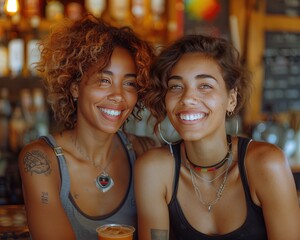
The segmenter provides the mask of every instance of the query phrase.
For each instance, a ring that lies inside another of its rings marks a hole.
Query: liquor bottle
[[[152,27],[152,38],[151,40],[156,47],[160,47],[160,45],[163,45],[167,37],[167,22],[166,5],[166,1],[164,0],[151,0],[151,7]]]
[[[26,129],[26,122],[20,105],[18,103],[14,108],[12,112],[12,115],[9,124],[9,144],[10,150],[14,153],[18,153],[24,145],[24,137]]]
[[[64,16],[64,6],[60,1],[56,0],[48,0],[45,7],[45,16],[48,21],[56,21],[61,20]]]
[[[0,154],[8,151],[8,140],[9,134],[8,130],[9,122],[11,115],[12,110],[9,98],[9,90],[6,88],[1,88],[0,91],[0,130],[1,128],[0,135]]]
[[[24,51],[24,44],[25,46],[24,40],[18,28],[19,20],[21,19],[17,15],[12,18],[12,26],[10,31],[10,35],[8,43],[8,63],[10,74],[12,77],[16,77],[22,75],[23,71],[24,63]]]
[[[108,22],[113,25],[116,26],[120,27],[121,26],[131,26],[132,22],[131,21],[130,0],[121,0],[123,1],[117,0],[111,0],[107,2],[108,4],[107,9],[108,7],[107,15],[103,18],[107,18]]]
[[[27,39],[26,46],[26,64],[27,72],[28,72],[30,76],[36,76],[38,75],[37,71],[35,67],[37,63],[40,59],[39,43],[40,39],[39,32],[39,25],[40,21],[39,17],[34,17],[30,19],[31,30]]]
[[[6,32],[5,32],[3,27],[0,27],[0,77],[3,77],[8,75],[8,49],[7,45]]]
[[[150,12],[150,0],[132,0],[131,12],[132,14],[132,21],[133,27],[136,32],[142,36],[147,39],[150,32],[151,19]]]
[[[35,134],[36,134],[35,138],[45,135],[49,134],[49,120],[48,111],[45,102],[45,100],[43,92],[41,88],[37,88],[33,89],[33,100],[34,116],[34,120]]]
[[[84,9],[82,3],[77,0],[78,1],[72,0],[65,2],[65,16],[70,19],[72,20],[76,20],[80,19],[83,15]]]
[[[167,21],[168,21],[167,25],[168,35],[168,42],[172,42],[180,37],[184,36],[184,1],[180,0],[170,0],[167,2],[168,6],[168,17]],[[175,6],[172,9],[171,6]]]
[[[6,17],[5,8],[4,8],[6,0],[0,0],[0,19],[5,19]]]
[[[85,0],[85,5],[86,11],[90,12],[91,13],[95,16],[99,18],[101,17],[106,8],[107,4],[106,5],[106,0]]]
[[[41,18],[42,16],[42,11],[41,7],[42,7],[41,1],[43,0],[23,0],[23,14],[25,18],[31,20],[29,19],[37,17]]]

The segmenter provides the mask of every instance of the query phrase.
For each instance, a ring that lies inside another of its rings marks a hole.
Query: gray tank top
[[[132,171],[134,162],[136,158],[134,151],[133,151],[131,142],[130,142],[122,131],[118,131],[118,135],[120,138],[125,149],[126,149],[131,168],[131,172],[130,173],[131,177],[130,184],[125,197],[123,201],[118,208],[109,214],[104,216],[94,217],[89,216],[83,213],[76,205],[70,193],[70,178],[68,170],[62,149],[58,147],[52,135],[45,136],[41,137],[53,148],[56,155],[58,159],[60,169],[61,179],[61,187],[60,196],[62,203],[64,209],[70,221],[74,231],[76,235],[76,240],[97,240],[96,228],[101,225],[106,224],[117,223],[131,225],[137,228],[136,217],[136,208],[134,195],[133,182],[133,176]]]

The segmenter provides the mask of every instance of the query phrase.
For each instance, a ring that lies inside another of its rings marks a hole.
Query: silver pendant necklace
[[[108,167],[112,160],[107,164],[107,165],[96,178],[95,181],[96,187],[103,192],[107,192],[108,191],[114,186],[114,182],[111,176],[106,172],[106,168]]]
[[[112,178],[107,172],[106,170],[112,162],[113,158],[110,159],[110,160],[104,168],[102,168],[100,173],[95,179],[95,184],[98,189],[104,193],[108,191],[114,186],[114,182]],[[77,144],[77,142],[74,138],[72,134],[71,137],[71,139],[73,144],[79,153],[86,159],[91,162],[92,162],[95,167],[98,167],[93,160],[90,159]]]
[[[202,204],[207,208],[208,212],[211,212],[213,206],[221,199],[226,183],[230,166],[232,162],[232,154],[230,151],[229,159],[225,172],[223,172],[215,178],[212,180],[214,181],[225,173],[224,177],[222,182],[217,190],[215,199],[209,202],[204,201],[198,184],[196,178],[197,175],[199,177],[193,170],[190,166],[191,165],[186,165],[190,172],[192,182],[196,196],[200,202]],[[212,182],[211,179],[210,182]]]

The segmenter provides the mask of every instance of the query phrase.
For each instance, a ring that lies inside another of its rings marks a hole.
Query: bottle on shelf
[[[121,0],[123,1],[117,0],[110,0],[108,1],[107,2],[107,11],[104,12],[103,16],[104,20],[105,20],[111,24],[118,27],[123,26],[131,26],[132,24],[131,13],[130,0]]]
[[[35,129],[34,123],[35,125],[34,112],[33,99],[31,91],[31,89],[23,88],[20,92],[20,98],[21,108],[22,114],[24,118],[26,127],[24,132],[22,142],[23,140],[23,144],[29,143],[33,138],[34,140],[36,133],[35,135],[34,127]]]
[[[8,49],[7,44],[6,33],[3,27],[1,25],[0,28],[0,77],[4,77],[8,75]]]
[[[32,18],[37,18],[35,17],[41,18],[42,16],[42,0],[23,0],[23,7],[22,5],[23,10],[23,14],[24,18],[30,20]]]
[[[12,17],[12,25],[9,34],[10,36],[8,42],[8,64],[11,77],[15,77],[19,76],[23,74],[24,60],[25,51],[24,50],[25,46],[24,39],[19,29],[18,23],[19,25],[20,21],[20,16],[21,15],[17,14]]]
[[[142,36],[147,39],[150,32],[151,25],[150,6],[150,0],[132,0],[131,4],[132,22],[133,27],[136,32]]]
[[[167,37],[167,17],[166,4],[166,0],[151,0],[151,17],[152,27],[151,36],[152,36],[150,40],[154,43],[153,44],[159,47],[166,41]]]
[[[12,114],[9,125],[9,145],[10,149],[13,153],[17,153],[20,151],[24,144],[24,136],[26,129],[26,122],[24,116],[22,112],[21,106],[18,104],[14,107]]]
[[[71,0],[66,2],[65,3],[65,16],[70,19],[73,20],[77,20],[81,18],[83,16],[84,8],[81,2],[77,0]]]
[[[8,141],[9,133],[8,128],[12,110],[11,104],[9,100],[9,89],[7,88],[1,88],[0,91],[0,130],[1,128],[0,135],[0,154],[3,153],[3,154],[8,151],[9,146]]]
[[[34,17],[30,19],[30,22],[31,28],[27,37],[26,46],[26,69],[29,76],[36,76],[39,74],[38,73],[35,67],[37,62],[40,60],[39,42],[40,40],[39,28],[40,18],[38,17]]]
[[[5,8],[4,8],[6,0],[0,0],[0,19],[5,19],[7,17],[5,12]]]
[[[34,120],[35,134],[34,138],[37,138],[41,136],[47,135],[49,132],[49,119],[47,107],[45,103],[45,99],[42,88],[34,88],[33,91],[33,100],[34,116]]]
[[[64,16],[64,5],[58,0],[47,0],[47,2],[45,8],[45,18],[49,21],[57,21],[63,18]]]
[[[100,18],[105,10],[107,6],[106,0],[85,0],[85,3],[84,1],[86,11],[91,13],[95,16]]]

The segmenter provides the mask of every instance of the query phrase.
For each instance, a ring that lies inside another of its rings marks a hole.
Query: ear
[[[228,112],[232,112],[234,111],[237,104],[237,90],[235,87],[233,90],[232,88],[229,92],[228,99],[228,103],[227,110]]]
[[[72,93],[73,98],[78,98],[79,92],[79,87],[77,82],[73,82],[71,85],[70,89],[71,95]]]

